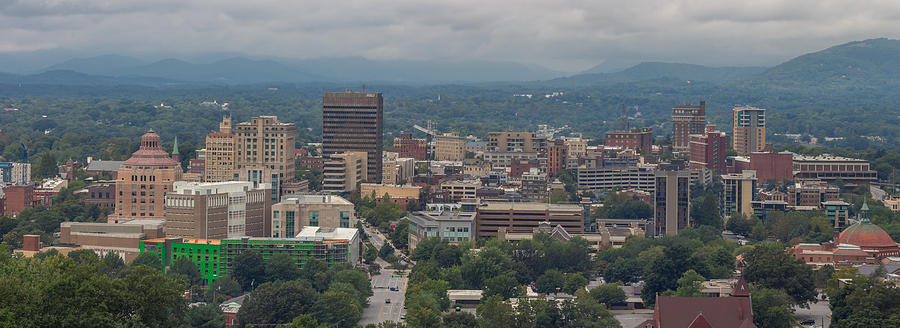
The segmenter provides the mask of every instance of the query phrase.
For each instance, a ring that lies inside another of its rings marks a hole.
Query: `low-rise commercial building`
[[[87,186],[84,188],[75,192],[75,194],[80,198],[83,203],[94,204],[102,208],[109,209],[110,212],[114,211],[116,202],[115,203],[116,191],[116,182],[113,180],[109,180],[105,181],[99,181]]]
[[[848,183],[866,184],[877,180],[877,172],[871,169],[868,160],[857,159],[828,155],[820,156],[793,156],[793,164],[794,180],[820,180],[828,182],[841,181]]]
[[[421,241],[427,238],[437,237],[452,244],[472,239],[474,238],[475,223],[475,213],[453,212],[441,211],[443,212],[416,212],[412,213],[408,216],[409,222],[409,251],[413,251]]]
[[[272,205],[272,237],[278,238],[295,236],[306,227],[347,228],[355,227],[357,221],[353,204],[344,198],[334,195],[295,195],[284,198],[280,203]]]
[[[517,230],[526,230],[537,228],[541,222],[549,222],[552,226],[561,225],[568,233],[580,233],[584,231],[584,207],[577,205],[557,204],[535,203],[531,202],[511,203],[490,202],[480,205],[476,210],[476,238],[491,237],[497,237],[500,228],[505,227],[508,231]]]
[[[475,199],[477,195],[476,192],[481,185],[480,181],[474,180],[464,180],[458,181],[449,181],[441,183],[440,189],[448,194],[448,201],[453,202],[458,202],[465,199]]]
[[[417,203],[421,200],[422,187],[413,185],[402,185],[380,184],[364,183],[360,185],[360,193],[361,197],[372,195],[374,193],[376,203],[380,203],[384,200],[384,195],[388,195],[390,201],[400,206],[404,210],[409,210],[408,205],[413,201]]]
[[[112,252],[122,258],[128,264],[140,254],[140,242],[144,240],[164,237],[164,225],[161,220],[134,220],[123,224],[76,222],[61,222],[60,227],[59,243],[63,245],[71,245],[94,251],[100,257]]]

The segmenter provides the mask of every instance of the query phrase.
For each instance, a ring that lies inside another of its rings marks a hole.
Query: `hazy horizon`
[[[715,66],[770,66],[795,56],[855,40],[900,36],[900,2],[869,3],[865,5],[842,1],[760,1],[749,3],[729,3],[718,1],[687,1],[659,3],[647,0],[627,1],[506,2],[456,1],[441,2],[395,1],[334,2],[226,1],[172,1],[138,2],[121,0],[45,1],[9,0],[0,2],[0,54],[57,49],[87,56],[113,54],[141,57],[188,59],[210,53],[224,53],[253,57],[306,59],[340,57],[362,57],[374,60],[509,61],[567,72],[579,72],[600,64],[615,66],[643,61],[677,62]]]

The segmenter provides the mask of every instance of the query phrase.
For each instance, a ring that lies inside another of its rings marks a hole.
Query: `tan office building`
[[[232,133],[231,117],[223,117],[219,131],[215,132],[211,132],[207,135],[205,148],[198,151],[200,158],[204,159],[205,163],[204,174],[202,181],[207,182],[222,182],[235,180],[235,139]]]
[[[351,192],[356,188],[357,184],[368,180],[367,159],[367,154],[364,152],[348,152],[344,153],[333,154],[326,160],[324,165],[322,190],[328,192]]]
[[[266,237],[270,236],[271,206],[270,189],[254,189],[251,182],[243,181],[232,181],[230,182],[204,183],[176,182],[173,187],[174,191],[166,195],[166,237],[173,237],[212,239],[220,239],[245,236]]]
[[[281,202],[272,206],[272,237],[281,238],[293,237],[300,233],[304,227],[350,228],[355,226],[357,220],[353,204],[344,198],[334,195],[294,195],[286,198]]]
[[[280,194],[283,184],[294,179],[295,140],[296,130],[295,123],[281,123],[276,116],[260,116],[252,118],[249,122],[237,123],[233,128],[235,140],[235,163],[239,181],[247,181],[252,182],[254,188],[259,188],[259,184],[269,184],[273,193],[273,199],[277,199]]]
[[[439,161],[462,161],[465,157],[465,147],[466,141],[465,137],[460,137],[458,131],[454,133],[446,133],[440,136],[434,136],[434,142],[435,146],[434,151],[434,160]]]
[[[323,154],[327,157],[334,154],[345,152],[365,152],[367,156],[367,175],[372,181],[380,184],[382,169],[383,125],[383,99],[381,93],[353,92],[349,90],[345,92],[329,92],[323,93],[323,105],[322,109],[323,117],[322,135],[323,141]]]
[[[733,110],[733,141],[732,145],[739,156],[749,156],[751,153],[764,151],[766,143],[766,130],[765,109],[753,107],[735,107]]]

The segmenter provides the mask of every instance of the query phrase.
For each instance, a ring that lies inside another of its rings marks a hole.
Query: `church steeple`
[[[174,141],[173,150],[171,154],[173,159],[177,162],[180,162],[180,155],[178,147],[178,141],[177,136],[175,136]]]

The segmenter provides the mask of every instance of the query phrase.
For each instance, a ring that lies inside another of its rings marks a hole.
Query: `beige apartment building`
[[[339,193],[352,191],[356,188],[357,184],[368,180],[367,173],[367,154],[364,152],[348,152],[333,154],[324,163],[322,191]]]
[[[434,136],[434,142],[435,146],[434,151],[434,160],[439,161],[462,161],[465,157],[465,152],[466,138],[460,136],[458,132],[451,132],[453,133],[448,133],[438,136]]]
[[[537,137],[535,133],[531,132],[488,132],[487,152],[538,152],[546,147],[547,143],[546,139]]]
[[[345,228],[355,227],[357,219],[354,210],[354,206],[350,201],[335,195],[296,195],[285,198],[282,202],[272,205],[272,232],[271,237],[280,238],[294,237],[302,231],[304,227]]]

